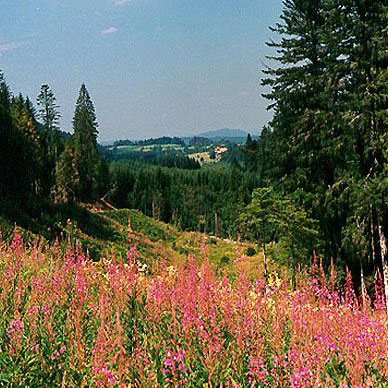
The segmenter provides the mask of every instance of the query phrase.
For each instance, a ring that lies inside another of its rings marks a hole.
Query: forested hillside
[[[11,93],[1,72],[0,73],[0,122],[1,136],[0,163],[1,167],[0,196],[2,203],[2,212],[14,217],[19,212],[34,216],[44,210],[50,204],[71,203],[76,200],[85,201],[93,201],[107,189],[108,179],[108,168],[106,163],[101,157],[97,147],[97,124],[94,107],[85,85],[81,85],[73,119],[73,135],[59,131],[59,122],[60,114],[54,94],[48,85],[43,85],[37,99],[37,111],[30,99],[20,94],[16,96]]]
[[[271,102],[270,108],[274,110],[274,118],[262,131],[258,141],[249,141],[246,148],[248,169],[259,172],[262,186],[272,186],[309,210],[319,224],[319,233],[322,239],[322,252],[328,261],[330,257],[352,266],[354,271],[384,269],[386,290],[388,286],[387,242],[388,146],[387,115],[387,7],[383,2],[334,0],[336,1],[286,1],[280,23],[272,29],[279,34],[279,41],[267,43],[274,51],[273,61],[277,61],[280,67],[264,70],[269,77],[262,83],[271,90],[266,96]]]
[[[166,222],[170,222],[186,230],[197,230],[219,235],[236,237],[237,231],[236,218],[250,200],[252,191],[259,183],[256,174],[252,172],[245,172],[235,166],[217,166],[192,170],[154,167],[149,165],[120,162],[111,165],[112,179],[114,187],[108,197],[116,206],[140,209],[145,214]]]
[[[271,88],[266,96],[270,101],[274,114],[273,120],[263,130],[259,140],[248,143],[250,169],[260,172],[263,186],[272,186],[308,209],[319,224],[319,232],[323,243],[321,252],[328,261],[331,256],[335,260],[370,269],[384,266],[385,285],[388,289],[387,243],[388,209],[386,200],[388,196],[387,61],[387,32],[388,8],[384,2],[331,0],[301,1],[286,0],[280,23],[272,28],[279,36],[277,42],[268,42],[275,54],[270,58],[278,63],[278,68],[264,70],[268,77],[262,84]]]

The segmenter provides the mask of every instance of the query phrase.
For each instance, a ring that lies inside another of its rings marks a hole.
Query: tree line
[[[322,257],[370,271],[379,267],[384,270],[385,286],[388,290],[387,242],[388,210],[386,201],[388,197],[387,64],[387,41],[388,9],[386,2],[362,0],[285,0],[281,21],[271,29],[280,36],[278,41],[272,41],[267,44],[277,53],[270,57],[271,63],[278,63],[278,67],[273,65],[265,70],[267,77],[262,83],[271,90],[265,95],[270,101],[274,116],[257,141],[249,138],[245,150],[247,170],[258,172],[261,187],[271,186],[309,211],[317,222],[322,243],[321,250]]]
[[[115,147],[132,145],[137,146],[159,145],[163,145],[174,144],[184,147],[185,147],[185,143],[184,142],[181,138],[177,137],[173,137],[163,136],[164,137],[146,139],[144,140],[130,141],[132,140],[118,140],[113,143]]]
[[[236,166],[214,166],[191,170],[175,168],[169,168],[127,161],[111,163],[111,173],[112,189],[108,198],[115,206],[133,208],[140,210],[145,214],[165,222],[172,223],[183,230],[195,230],[221,236],[231,236],[235,237],[237,232],[235,222],[240,211],[249,203],[252,191],[258,184],[255,172],[245,172]]]
[[[23,209],[29,213],[33,213],[35,209],[41,209],[46,203],[67,203],[77,201],[91,201],[108,187],[108,165],[101,156],[97,146],[98,125],[96,120],[95,109],[84,83],[80,89],[73,118],[73,135],[61,131],[59,126],[60,112],[54,94],[48,85],[42,85],[37,101],[37,110],[29,98],[22,95],[12,95],[2,72],[0,72],[0,169],[1,173],[0,186],[1,211],[15,212]]]
[[[157,165],[163,167],[173,167],[185,169],[196,169],[200,168],[200,163],[179,151],[172,149],[163,150],[160,145],[157,145],[146,152],[139,150],[125,150],[125,152],[117,152],[117,148],[112,150],[105,147],[102,149],[102,153],[105,158],[110,161],[114,161],[127,160],[149,164]]]

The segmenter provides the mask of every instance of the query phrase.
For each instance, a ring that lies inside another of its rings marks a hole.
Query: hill
[[[334,268],[329,278],[315,265],[309,274],[299,269],[290,283],[285,271],[271,271],[267,277],[260,270],[249,278],[246,272],[237,269],[238,261],[221,258],[220,264],[214,261],[214,252],[228,252],[248,261],[238,253],[240,244],[194,233],[185,234],[131,210],[94,205],[85,207],[84,216],[92,218],[93,223],[81,228],[70,222],[66,224],[68,236],[62,235],[57,244],[49,245],[34,237],[26,245],[16,232],[11,243],[0,241],[0,356],[0,387],[116,387],[125,386],[148,387],[335,387],[386,387],[388,340],[386,335],[388,323],[381,283],[376,280],[373,297],[373,308],[368,294],[358,300],[348,272],[345,288],[338,288]],[[102,248],[105,258],[94,263],[75,241],[82,237],[86,242],[90,239]],[[102,226],[110,233],[103,240],[85,233]],[[112,245],[124,247],[125,254],[112,253]],[[143,263],[146,252],[156,255],[150,263]],[[134,244],[140,249],[126,249]],[[254,257],[253,262],[257,268],[258,260]]]
[[[101,257],[110,257],[112,253],[125,259],[130,249],[135,247],[140,260],[151,268],[161,260],[178,265],[186,260],[187,255],[192,255],[199,260],[202,256],[203,247],[206,246],[207,253],[212,267],[216,270],[227,269],[229,273],[234,273],[238,269],[242,269],[251,275],[255,273],[260,255],[246,257],[245,253],[249,247],[253,248],[254,244],[244,242],[238,243],[228,239],[223,239],[201,233],[181,231],[175,227],[146,216],[137,210],[112,208],[107,202],[100,202],[96,204],[85,204],[47,215],[43,219],[23,220],[23,226],[17,225],[17,230],[26,241],[33,241],[37,239],[46,245],[58,236],[59,242],[78,241],[84,252],[88,252],[93,261],[99,261]],[[4,240],[11,240],[15,226],[4,217],[0,217],[0,227]]]
[[[235,129],[223,128],[225,129],[220,129],[208,131],[196,135],[196,137],[202,137],[210,139],[221,139],[238,138],[242,138],[245,140],[248,134],[248,133],[240,129]]]

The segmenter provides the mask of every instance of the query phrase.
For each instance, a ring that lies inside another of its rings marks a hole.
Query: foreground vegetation
[[[333,387],[384,387],[388,378],[387,304],[388,300],[387,213],[388,179],[386,31],[388,9],[384,2],[336,0],[285,0],[280,22],[274,28],[281,40],[268,44],[275,49],[279,68],[265,70],[268,77],[263,82],[275,116],[255,141],[249,136],[244,147],[230,150],[224,164],[204,168],[181,153],[179,138],[173,147],[156,138],[141,145],[142,152],[134,151],[134,144],[121,144],[109,165],[97,143],[98,125],[93,104],[85,85],[81,86],[73,118],[73,135],[63,133],[59,126],[60,113],[52,90],[43,84],[37,100],[38,112],[28,97],[11,93],[0,71],[0,221],[5,231],[0,247],[0,386],[54,387],[119,386]],[[259,255],[252,244],[235,243],[220,236],[246,237],[260,244],[262,251]],[[325,258],[322,263],[300,268],[315,248]],[[192,145],[210,157],[207,144],[197,138]],[[15,222],[23,226],[23,239],[19,231],[12,237]],[[112,206],[137,208],[153,220],[134,210],[116,209]],[[96,206],[97,201],[106,204],[110,210]],[[214,232],[214,238],[198,232]],[[169,227],[155,220],[170,221]],[[351,271],[357,283],[353,288]]]
[[[250,273],[254,273],[254,268],[260,254],[256,252],[255,244],[243,241],[239,242],[207,235],[202,233],[180,231],[175,227],[146,216],[139,211],[130,209],[118,209],[110,208],[101,201],[99,203],[74,206],[67,206],[54,212],[44,213],[41,218],[31,219],[18,219],[18,231],[25,241],[29,243],[39,239],[43,244],[56,241],[56,235],[61,239],[66,237],[74,244],[76,240],[95,261],[104,256],[110,255],[113,250],[117,256],[126,257],[128,249],[132,246],[136,246],[139,259],[151,268],[154,262],[162,257],[172,264],[184,262],[186,256],[191,254],[196,255],[200,254],[202,245],[208,244],[208,255],[214,269],[218,271],[227,264],[236,263],[228,266],[229,272],[234,273],[234,267],[245,267]],[[12,240],[15,224],[7,219],[0,216],[0,228],[3,240],[8,242]],[[249,258],[241,262],[235,261],[241,254],[247,252]]]
[[[307,272],[299,270],[290,285],[287,273],[271,271],[267,278],[263,276],[261,262],[253,280],[249,278],[250,273],[242,269],[234,279],[214,272],[207,257],[208,247],[204,245],[200,254],[175,263],[161,258],[150,268],[141,261],[135,246],[129,247],[126,259],[113,252],[96,263],[79,246],[65,239],[50,246],[35,241],[25,246],[17,231],[10,243],[0,242],[0,269],[3,274],[0,285],[0,384],[15,386],[172,386],[196,387],[205,385],[212,386],[310,387],[315,386],[384,386],[387,379],[388,323],[380,275],[376,276],[372,300],[364,291],[360,300],[356,298],[349,272],[344,289],[338,288],[334,270],[327,278],[316,264]]]

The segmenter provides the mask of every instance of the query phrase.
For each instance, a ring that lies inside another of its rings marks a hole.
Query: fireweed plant
[[[299,272],[293,287],[273,273],[265,279],[261,274],[253,281],[242,272],[233,282],[226,277],[217,277],[205,256],[198,265],[193,257],[188,257],[184,266],[176,267],[161,261],[155,265],[151,275],[138,258],[136,248],[131,248],[125,261],[113,255],[94,263],[78,245],[56,243],[43,248],[39,243],[25,245],[16,231],[11,243],[0,242],[0,386],[47,387],[283,387],[368,387],[387,386],[388,322],[380,275],[376,274],[374,296],[363,293],[362,304],[355,294],[349,272],[344,289],[337,289],[334,270],[327,278],[316,265],[306,274]]]

